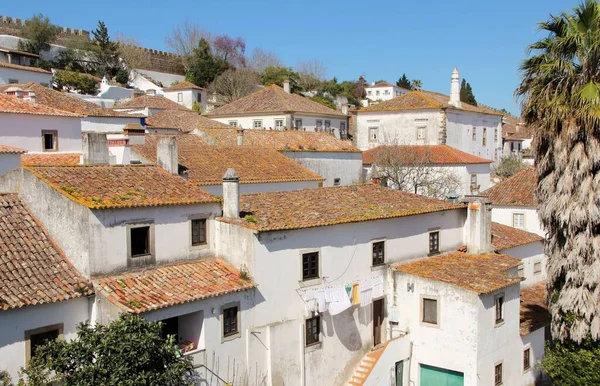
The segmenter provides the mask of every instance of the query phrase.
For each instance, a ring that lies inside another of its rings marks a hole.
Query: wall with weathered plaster
[[[340,178],[340,185],[350,185],[360,182],[362,170],[362,153],[358,152],[322,152],[302,151],[298,152],[292,151],[283,151],[282,154],[292,159],[304,167],[326,178],[322,186],[334,186],[334,179]]]
[[[91,132],[114,133],[122,133],[125,125],[128,124],[141,124],[141,118],[131,117],[95,117],[90,116],[82,118],[81,127],[82,132]]]
[[[502,117],[500,116],[468,112],[464,111],[450,109],[446,111],[446,120],[447,144],[468,153],[484,158],[494,160],[498,159],[502,154]],[[483,144],[483,129],[486,128],[486,145]],[[472,131],[476,130],[475,140],[473,140]]]
[[[408,370],[410,363],[410,356],[411,336],[409,335],[400,338],[390,340],[382,354],[371,371],[363,386],[396,386],[395,369],[396,362],[404,361],[403,376],[403,385],[409,385]]]
[[[545,346],[545,328],[541,328],[536,330],[525,336],[521,336],[522,344],[521,359],[524,351],[526,348],[530,348],[531,356],[531,368],[526,371],[521,366],[522,376],[522,386],[531,386],[535,384],[535,381],[541,378],[542,374],[541,370],[537,369],[538,362],[543,358]],[[519,355],[515,353],[515,357]]]
[[[500,223],[509,226],[513,227],[513,213],[524,213],[524,223],[525,227],[524,230],[540,235],[541,237],[545,237],[545,231],[539,219],[536,208],[530,207],[512,207],[498,206],[494,205],[492,211],[492,221]]]
[[[6,173],[19,167],[21,160],[21,154],[5,153],[0,153],[0,176]]]
[[[546,257],[544,253],[544,243],[540,240],[535,242],[512,248],[500,251],[502,253],[521,259],[523,266],[523,277],[526,279],[521,283],[521,287],[526,287],[544,280],[546,280]],[[536,274],[534,272],[534,265],[537,261],[541,263],[541,272]]]
[[[264,192],[284,191],[304,189],[317,188],[320,181],[300,181],[296,182],[281,182],[265,183],[239,184],[239,188],[240,194],[246,194]],[[200,188],[214,195],[222,197],[223,195],[223,187],[221,183],[216,185],[199,185]]]
[[[216,220],[214,225],[215,229],[215,251],[216,255],[225,259],[231,263],[234,267],[238,268],[245,266],[251,273],[254,272],[254,249],[256,236],[252,230],[222,221]]]
[[[14,68],[0,67],[0,84],[4,84],[15,83],[10,80],[16,80],[16,82],[21,84],[30,82],[34,82],[45,86],[50,87],[52,80],[52,73],[44,73],[35,71],[23,70]]]

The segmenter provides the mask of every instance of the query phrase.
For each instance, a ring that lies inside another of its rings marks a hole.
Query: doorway
[[[384,315],[384,299],[373,300],[373,336],[374,346],[380,345],[382,341],[382,330]]]

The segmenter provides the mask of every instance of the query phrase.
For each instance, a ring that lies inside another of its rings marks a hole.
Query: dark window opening
[[[31,335],[29,339],[30,339],[30,347],[31,353],[30,351],[31,357],[35,355],[37,349],[41,346],[45,345],[47,341],[56,340],[59,336],[59,330],[57,329],[52,330]]]
[[[131,246],[131,257],[146,255],[150,253],[149,245],[150,227],[148,226],[144,226],[142,227],[136,227],[130,229]]]
[[[196,219],[191,221],[192,241],[193,246],[206,244],[206,219]]]
[[[437,299],[428,299],[424,298],[422,306],[423,306],[422,315],[422,322],[427,323],[434,324],[438,324],[437,305]]]
[[[43,136],[43,140],[44,150],[55,150],[55,139],[54,134],[50,133],[44,133]]]
[[[495,381],[494,385],[497,386],[498,386],[502,385],[503,379],[502,381],[503,376],[502,378],[503,367],[502,364],[499,364],[495,366]]]
[[[503,310],[504,298],[505,297],[501,296],[495,299],[495,320],[496,324],[503,322]]]
[[[319,254],[318,252],[312,252],[310,253],[306,253],[302,255],[303,271],[303,280],[306,280],[318,278],[319,276],[318,262]]]
[[[524,350],[523,357],[523,369],[525,370],[529,370],[531,366],[530,353],[530,349],[528,348]]]
[[[179,328],[178,330],[179,324],[178,317],[175,317],[167,319],[161,321],[162,325],[161,328],[161,339],[167,339],[170,335],[174,336],[176,345],[178,342]]]
[[[320,316],[316,316],[306,320],[306,346],[314,344],[319,343],[320,327]]]
[[[223,310],[223,334],[225,337],[233,335],[238,333],[238,306],[227,308]]]
[[[341,183],[341,179],[339,178],[334,178],[334,186],[339,186]]]
[[[437,232],[430,232],[429,235],[429,253],[431,254],[435,253],[439,253],[439,231],[435,231]]]
[[[384,257],[385,252],[384,251],[385,244],[384,240],[379,242],[374,242],[372,245],[372,265],[375,266],[384,264],[385,256]]]

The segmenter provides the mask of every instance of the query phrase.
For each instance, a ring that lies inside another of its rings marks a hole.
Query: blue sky
[[[147,47],[166,50],[165,38],[175,25],[187,19],[216,34],[245,37],[248,53],[257,46],[275,52],[291,67],[299,61],[318,59],[326,65],[329,77],[335,76],[340,80],[355,79],[363,73],[368,81],[383,79],[394,82],[405,72],[409,78],[422,80],[424,89],[449,93],[451,68],[458,65],[461,75],[471,84],[478,101],[499,108],[505,108],[514,113],[519,111],[513,93],[519,82],[518,65],[526,55],[526,46],[541,36],[536,30],[536,24],[549,16],[575,7],[577,0],[493,0],[349,1],[329,0],[279,1],[269,0],[247,1],[178,1],[150,0],[144,1],[108,0],[89,6],[89,1],[64,1],[30,0],[26,2],[3,1],[0,14],[25,19],[36,13],[44,13],[53,23],[67,27],[92,30],[99,19],[105,21],[112,36],[121,33],[134,37]]]

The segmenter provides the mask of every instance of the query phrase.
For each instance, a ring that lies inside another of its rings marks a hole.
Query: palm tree
[[[417,91],[421,90],[422,85],[422,81],[418,79],[416,79],[412,81],[412,90],[417,90]]]
[[[532,55],[521,64],[522,82],[516,92],[521,97],[524,117],[535,133],[534,140],[535,163],[538,180],[536,192],[539,204],[539,216],[547,232],[546,251],[548,258],[548,276],[549,304],[552,317],[552,336],[558,342],[581,342],[590,338],[594,341],[600,340],[600,104],[600,5],[597,0],[587,0],[575,8],[572,13],[563,13],[539,24],[539,29],[548,33],[546,37],[528,46]]]

